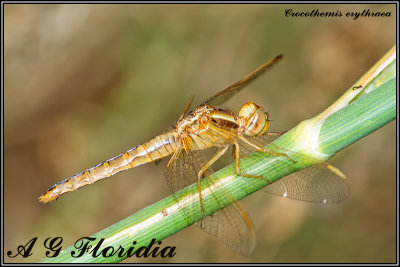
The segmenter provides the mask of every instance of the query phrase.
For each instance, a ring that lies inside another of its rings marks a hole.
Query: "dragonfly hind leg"
[[[204,217],[204,210],[202,198],[201,189],[201,180],[203,177],[203,175],[211,165],[217,161],[227,150],[229,147],[229,145],[226,145],[226,146],[219,149],[207,163],[203,165],[198,173],[197,178],[197,182],[199,194],[199,196],[201,208],[202,217]]]

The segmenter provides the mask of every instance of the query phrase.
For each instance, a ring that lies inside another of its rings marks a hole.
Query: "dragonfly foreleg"
[[[247,144],[255,149],[260,152],[266,153],[277,156],[288,157],[288,155],[286,154],[273,151],[268,150],[263,147],[260,146],[252,142],[243,136],[241,135],[239,135],[239,138]]]
[[[282,132],[266,132],[261,135],[271,135],[275,136],[282,135],[288,131],[284,131]]]
[[[201,179],[203,176],[203,175],[211,165],[217,161],[227,150],[229,147],[229,145],[226,145],[226,146],[219,149],[207,163],[203,165],[198,173],[197,177],[198,179],[197,180],[199,195],[201,209],[202,217],[204,217],[204,210],[202,198],[201,189]]]
[[[235,170],[236,174],[243,177],[254,178],[258,178],[266,180],[269,184],[271,183],[269,179],[265,177],[256,175],[245,174],[241,172],[240,167],[240,151],[239,144],[237,140],[235,140],[233,144],[234,153],[233,154],[235,161]]]

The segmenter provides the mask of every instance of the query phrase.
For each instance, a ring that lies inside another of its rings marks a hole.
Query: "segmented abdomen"
[[[121,171],[129,169],[146,163],[155,161],[159,159],[170,155],[177,149],[179,137],[176,131],[172,131],[167,133],[160,135],[145,143],[123,153],[98,165],[84,171],[59,182],[49,189],[46,193],[39,197],[39,201],[45,203],[56,199],[63,194],[77,189],[113,175]]]

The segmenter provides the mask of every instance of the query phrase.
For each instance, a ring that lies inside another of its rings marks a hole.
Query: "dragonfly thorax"
[[[202,129],[203,129],[210,111],[207,106],[200,106],[188,114],[176,123],[175,128],[176,129],[177,129],[179,133],[196,133]]]
[[[263,111],[262,108],[253,102],[248,102],[241,107],[239,111],[239,120],[240,130],[247,136],[257,136],[261,135],[267,131],[270,125],[268,118],[269,114]]]

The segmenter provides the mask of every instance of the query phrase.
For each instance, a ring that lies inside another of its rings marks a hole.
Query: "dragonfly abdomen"
[[[45,203],[56,199],[63,194],[70,192],[113,175],[121,171],[133,168],[140,165],[157,160],[170,155],[177,149],[178,143],[178,134],[174,131],[173,131],[160,135],[145,143],[127,151],[115,157],[101,163],[84,171],[59,182],[49,189],[46,193],[39,197],[39,201]]]

